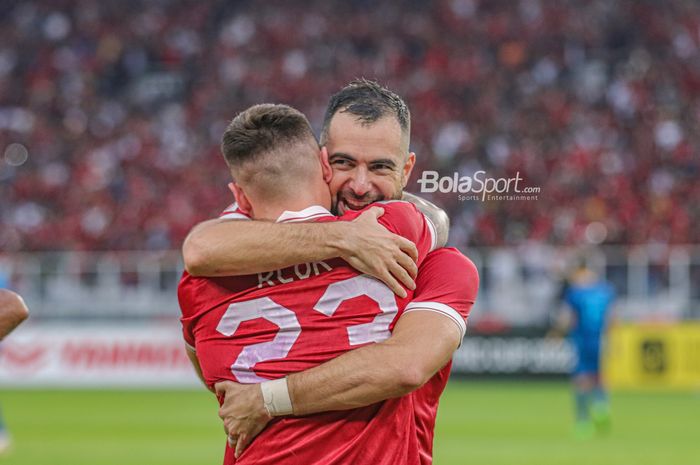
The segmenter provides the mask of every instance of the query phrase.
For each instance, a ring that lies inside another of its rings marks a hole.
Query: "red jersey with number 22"
[[[390,336],[390,326],[412,298],[412,292],[402,300],[378,280],[362,275],[340,259],[299,265],[272,272],[246,276],[208,279],[183,276],[178,293],[182,314],[183,331],[186,342],[195,349],[207,384],[212,387],[217,381],[230,380],[242,383],[257,383],[313,367],[368,343],[383,341]],[[420,461],[413,401],[411,395],[348,411],[323,413],[305,417],[275,418],[236,461],[231,448],[226,447],[225,464],[267,464],[332,465],[366,463],[377,465],[418,465]],[[419,252],[419,266],[434,245],[434,237],[427,219],[411,204],[404,202],[388,202],[381,205],[386,212],[378,221],[390,230],[414,242]],[[295,221],[305,220],[322,221],[353,220],[361,212],[349,212],[339,219],[314,206],[296,215],[285,212],[280,220]]]

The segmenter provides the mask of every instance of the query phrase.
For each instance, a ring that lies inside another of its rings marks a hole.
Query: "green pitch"
[[[438,418],[435,447],[435,465],[477,464],[482,465],[598,465],[655,464],[692,465],[700,463],[700,439],[699,435],[700,397],[696,394],[663,394],[619,393],[612,396],[613,428],[610,436],[582,442],[572,439],[570,394],[566,383],[511,383],[459,382],[453,380],[444,394]],[[0,405],[14,440],[13,450],[0,458],[0,464],[25,465],[179,465],[220,464],[225,440],[217,415],[217,405],[212,395],[204,391],[130,391],[0,390]]]

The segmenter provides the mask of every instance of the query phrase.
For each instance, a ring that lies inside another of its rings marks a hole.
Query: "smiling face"
[[[359,210],[374,202],[383,200],[400,199],[415,162],[415,155],[408,152],[408,136],[403,134],[397,120],[389,115],[370,123],[363,123],[357,116],[347,112],[339,111],[333,116],[328,129],[326,146],[333,175],[329,186],[337,213],[341,215],[348,210]]]

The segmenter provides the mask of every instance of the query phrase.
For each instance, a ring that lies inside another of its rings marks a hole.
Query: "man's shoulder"
[[[416,282],[419,289],[429,289],[453,295],[457,295],[461,298],[471,302],[475,301],[478,291],[480,278],[477,268],[471,260],[455,248],[440,248],[428,254],[425,260],[419,268],[418,278]]]
[[[195,312],[205,308],[211,307],[225,299],[234,297],[261,287],[260,282],[260,273],[247,275],[219,277],[196,277],[191,275],[185,271],[182,276],[178,285],[178,298],[183,314],[190,312]]]
[[[436,266],[462,269],[464,273],[469,274],[478,275],[478,270],[474,262],[459,250],[453,247],[443,247],[430,252],[427,256],[423,266]]]

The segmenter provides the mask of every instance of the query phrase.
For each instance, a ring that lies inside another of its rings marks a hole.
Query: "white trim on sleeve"
[[[196,352],[196,348],[188,343],[189,342],[185,341],[184,342],[187,348],[191,350],[192,352]]]
[[[406,307],[404,314],[413,311],[432,311],[443,315],[449,318],[457,325],[460,332],[460,340],[463,338],[466,332],[466,321],[456,310],[449,306],[438,302],[414,302],[409,303]]]

